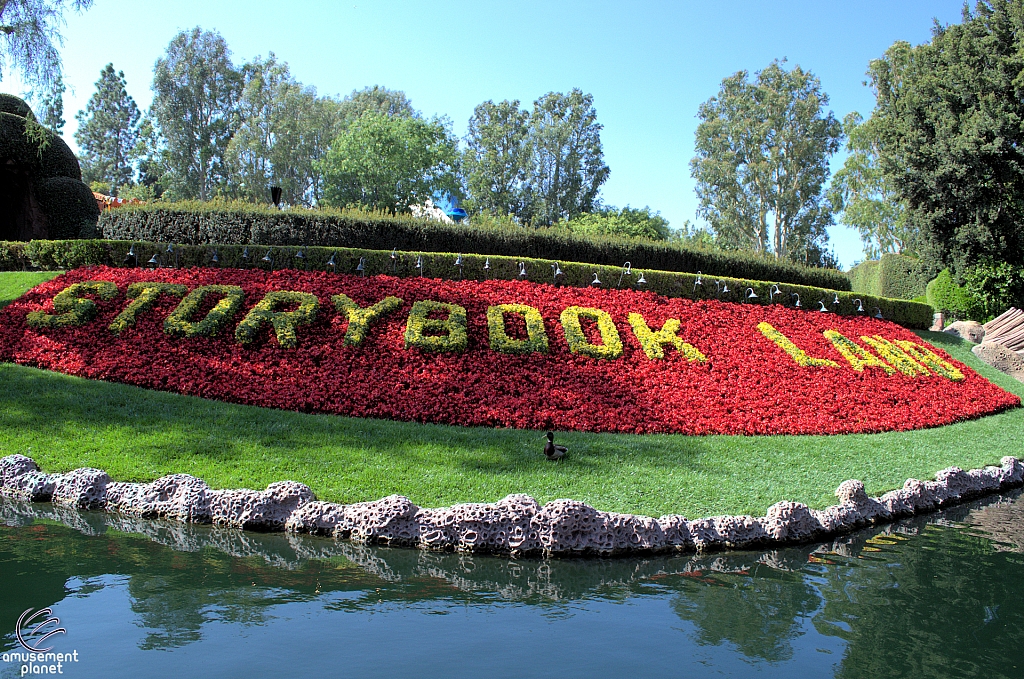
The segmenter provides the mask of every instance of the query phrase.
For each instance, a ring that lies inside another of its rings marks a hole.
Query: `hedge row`
[[[847,314],[877,314],[908,327],[927,328],[932,324],[932,309],[929,305],[816,287],[756,280],[644,269],[626,270],[622,267],[540,259],[461,254],[462,267],[457,266],[457,254],[445,253],[409,252],[384,250],[283,246],[201,245],[175,245],[170,253],[166,244],[134,241],[71,240],[0,244],[0,268],[10,270],[32,267],[53,270],[100,264],[115,266],[212,266],[273,269],[290,268],[356,273],[361,263],[365,275],[385,273],[405,277],[420,276],[449,279],[516,279],[553,283],[556,264],[562,272],[556,284],[583,287],[599,282],[599,286],[642,289],[677,298],[710,299],[759,304],[781,303],[792,306],[798,299],[808,312],[817,312],[823,304],[829,312]]]
[[[715,252],[684,248],[670,243],[575,235],[549,229],[475,227],[351,210],[276,210],[271,206],[207,203],[179,203],[124,207],[104,212],[99,223],[103,238],[191,244],[252,244],[339,247],[434,252],[455,252],[576,261],[615,266],[630,260],[636,266],[667,271],[705,272],[711,275],[761,280],[771,280],[849,291],[849,280],[839,271],[795,265],[747,254]]]
[[[897,254],[885,254],[878,260],[865,261],[846,273],[850,280],[852,290],[869,294],[899,299],[912,299],[924,296],[927,285],[934,272],[918,258]]]

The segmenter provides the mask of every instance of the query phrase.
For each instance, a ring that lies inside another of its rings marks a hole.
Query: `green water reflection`
[[[807,547],[714,555],[600,559],[524,560],[382,548],[277,534],[258,534],[65,510],[0,500],[0,643],[5,651],[15,649],[14,624],[24,609],[51,606],[70,630],[66,641],[95,663],[71,668],[80,676],[163,676],[212,663],[216,676],[253,676],[245,663],[216,665],[232,654],[259,659],[268,676],[326,674],[346,676],[392,675],[397,668],[418,668],[417,676],[496,676],[618,676],[631,665],[639,676],[679,676],[996,677],[1024,677],[1024,500],[1012,495]],[[522,645],[516,664],[494,662],[509,643]],[[458,644],[444,651],[430,644],[446,635],[457,635]],[[290,638],[317,644],[318,653],[287,644]],[[365,659],[378,648],[389,659],[383,664]],[[451,658],[455,666],[420,662],[424,658]],[[18,668],[0,663],[1,676],[17,676]],[[456,660],[466,647],[476,654],[460,665]],[[270,655],[265,647],[280,639],[282,647]]]

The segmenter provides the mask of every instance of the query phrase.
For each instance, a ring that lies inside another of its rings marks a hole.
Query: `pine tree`
[[[84,182],[91,183],[97,181],[109,184],[111,194],[116,195],[119,188],[131,182],[135,150],[139,139],[140,112],[133,99],[127,93],[124,72],[115,72],[112,64],[107,64],[101,72],[100,78],[96,83],[96,91],[90,99],[85,110],[75,115],[80,125],[74,136],[81,150]]]

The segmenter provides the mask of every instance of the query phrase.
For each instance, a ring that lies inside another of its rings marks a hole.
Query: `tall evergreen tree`
[[[171,40],[165,55],[156,62],[153,85],[154,95],[151,112],[158,125],[165,147],[163,156],[166,173],[163,180],[173,197],[207,200],[227,186],[228,169],[225,165],[225,151],[238,124],[236,107],[243,88],[243,76],[231,63],[229,47],[219,34],[196,27],[188,32],[181,32]]]
[[[700,106],[696,134],[696,156],[691,162],[691,174],[697,182],[698,212],[708,220],[716,234],[716,241],[724,246],[773,253],[779,259],[805,260],[822,251],[833,216],[821,190],[829,178],[829,158],[839,149],[843,135],[841,125],[831,112],[822,113],[829,100],[815,75],[798,67],[788,71],[776,60],[749,80],[745,70],[723,80],[720,93]]]
[[[113,64],[107,64],[102,70],[94,92],[85,109],[76,115],[79,126],[75,133],[75,139],[81,149],[84,180],[88,183],[99,181],[109,184],[111,194],[116,196],[119,188],[131,182],[136,146],[139,140],[140,111],[126,89],[126,82],[123,71],[115,72]]]
[[[529,182],[534,196],[531,218],[535,224],[550,224],[563,219],[571,219],[596,207],[600,188],[607,179],[611,170],[604,163],[600,133],[603,127],[598,121],[592,95],[575,88],[568,94],[553,92],[547,94],[535,101],[530,123],[531,161]]]
[[[519,101],[505,101],[496,104],[489,100],[477,106],[469,122],[464,163],[468,191],[475,209],[502,216],[512,215],[521,220],[526,218],[529,205],[528,186],[530,155],[529,132],[530,112],[520,108]]]

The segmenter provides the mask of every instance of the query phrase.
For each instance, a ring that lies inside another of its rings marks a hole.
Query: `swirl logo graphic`
[[[66,634],[66,629],[59,627],[60,619],[52,615],[52,609],[48,607],[32,613],[33,609],[29,608],[20,615],[16,627],[16,637],[21,646],[30,652],[43,653],[51,650],[53,646],[42,648],[41,646],[51,637],[57,634]],[[34,622],[41,616],[49,616],[40,622]],[[25,627],[35,625],[30,631],[26,632]],[[48,625],[53,627],[48,629]]]

